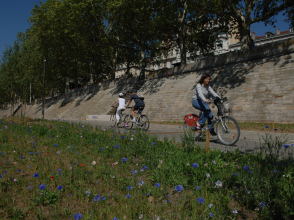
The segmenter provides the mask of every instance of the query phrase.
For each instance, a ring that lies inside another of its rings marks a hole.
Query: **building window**
[[[173,55],[173,49],[171,49],[170,54],[171,58]]]
[[[294,32],[294,28],[292,26],[290,29],[291,34],[292,33]]]
[[[216,45],[218,49],[222,49],[223,47],[223,42],[224,41],[221,40],[217,41]]]

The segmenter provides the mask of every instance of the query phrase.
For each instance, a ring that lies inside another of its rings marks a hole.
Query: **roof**
[[[284,31],[280,32],[280,35],[290,33],[290,30],[286,30],[288,31]],[[255,39],[265,38],[267,36],[264,35],[262,36],[255,36]],[[268,33],[273,33],[271,32],[265,32]],[[276,35],[276,33],[273,34]]]

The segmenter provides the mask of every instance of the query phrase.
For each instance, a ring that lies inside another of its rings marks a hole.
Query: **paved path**
[[[233,151],[238,149],[242,152],[254,152],[254,150],[259,151],[260,147],[260,140],[263,140],[262,137],[265,136],[266,132],[241,130],[240,140],[233,146],[226,146],[219,142],[217,136],[211,136],[210,145],[210,149],[217,149]],[[183,132],[183,126],[175,125],[151,124],[149,129],[147,133],[153,133],[174,132]],[[69,120],[66,121],[71,121],[76,123],[80,123],[85,125],[88,124],[94,126],[92,127],[110,128],[109,121],[101,121]],[[184,134],[177,133],[175,134],[150,134],[156,136],[162,141],[165,137],[169,140],[173,140],[178,143],[180,143],[182,139]],[[294,144],[294,133],[275,133],[271,132],[273,137],[282,135],[289,138],[287,142],[291,147],[287,149],[293,155],[294,151],[294,147],[291,146],[291,144]],[[205,146],[205,140],[198,142],[200,145]],[[121,128],[119,129],[122,133],[125,130]]]

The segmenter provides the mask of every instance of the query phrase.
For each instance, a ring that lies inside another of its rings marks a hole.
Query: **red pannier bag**
[[[190,115],[186,115],[184,118],[184,119],[186,122],[188,126],[192,126],[195,127],[196,125],[196,123],[199,119],[198,115],[192,114],[188,114]]]

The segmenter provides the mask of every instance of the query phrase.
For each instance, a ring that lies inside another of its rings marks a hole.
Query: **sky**
[[[2,57],[3,52],[5,49],[5,45],[13,45],[15,39],[18,32],[24,32],[30,27],[28,20],[30,13],[33,8],[35,3],[40,2],[35,0],[0,0],[0,57]],[[275,33],[277,27],[282,31],[289,30],[289,24],[283,21],[284,18],[281,12],[277,17],[276,28],[269,25],[265,27],[264,23],[256,23],[251,26],[251,30],[258,36],[262,36],[268,31]]]

